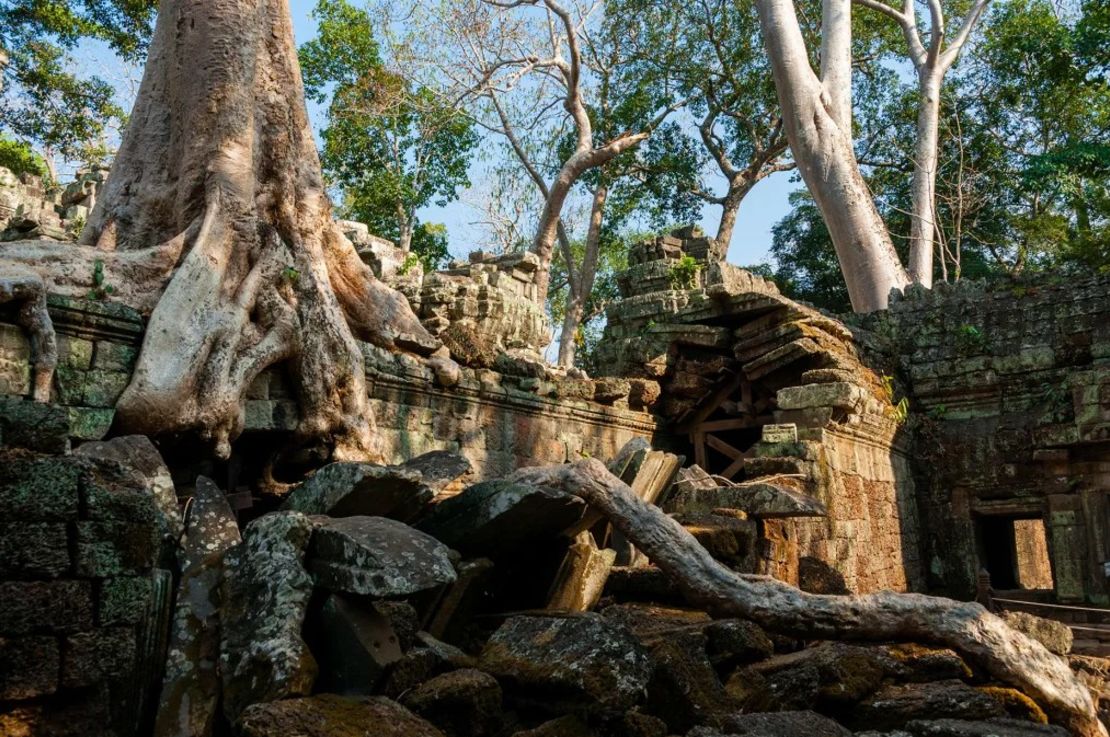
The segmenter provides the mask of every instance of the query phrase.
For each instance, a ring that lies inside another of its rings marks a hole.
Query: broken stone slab
[[[583,710],[610,713],[627,710],[643,700],[653,667],[647,652],[627,629],[600,615],[588,613],[574,616],[516,616],[509,619],[492,635],[481,653],[479,667],[496,677],[520,699],[552,713],[568,710]]]
[[[848,722],[862,728],[881,730],[902,728],[911,721],[928,720],[939,715],[962,720],[980,720],[1006,716],[1002,705],[992,697],[960,681],[954,680],[927,683],[885,686],[852,709]]]
[[[846,728],[829,718],[810,710],[762,713],[734,714],[723,720],[719,728],[711,727],[696,727],[688,733],[688,737],[727,737],[749,735],[753,737],[843,737],[850,737],[852,733]]]
[[[362,602],[337,594],[331,594],[322,604],[315,620],[315,627],[310,627],[310,641],[319,666],[318,690],[345,695],[371,695],[384,677],[390,665],[402,658],[402,645],[390,617],[367,602]]]
[[[250,704],[309,694],[317,676],[317,664],[301,634],[308,603],[313,591],[313,581],[304,567],[304,553],[317,523],[300,512],[286,511],[259,517],[247,527],[241,544],[228,552],[225,559],[220,616],[221,637],[220,658],[224,713],[233,723]]]
[[[381,517],[358,516],[321,520],[312,538],[308,566],[318,585],[331,590],[382,598],[406,596],[454,582],[456,575],[447,547],[431,536],[394,520]]]
[[[496,479],[472,485],[458,495],[444,500],[416,527],[469,557],[490,557],[495,559],[502,555],[511,555],[519,549],[529,547],[540,541],[553,539],[581,518],[586,506],[581,499],[554,489]]]
[[[466,458],[459,454],[443,450],[427,452],[403,463],[402,467],[408,469],[414,469],[420,472],[423,482],[438,493],[442,492],[472,472],[472,465]]]
[[[581,612],[591,610],[601,597],[610,571],[617,557],[616,550],[598,548],[591,533],[585,530],[578,535],[569,549],[553,584],[546,609],[554,611]]]
[[[1071,652],[1074,636],[1072,630],[1065,623],[1040,617],[1026,612],[1014,611],[1007,611],[1000,614],[1010,627],[1026,635],[1039,642],[1051,652],[1058,655],[1065,656]]]
[[[425,482],[421,469],[350,462],[337,462],[325,466],[294,489],[281,508],[310,515],[325,515],[333,517],[363,516],[390,517],[404,521],[414,518],[436,495],[436,490]]]
[[[206,477],[198,477],[182,547],[182,573],[176,601],[162,687],[154,727],[154,737],[207,737],[213,733],[220,691],[220,678],[217,668],[220,651],[218,600],[223,560],[227,551],[241,542],[235,516],[222,491]]]
[[[780,389],[777,394],[777,405],[780,410],[796,410],[823,407],[831,407],[853,412],[861,412],[870,397],[866,389],[854,383],[842,382],[807,384]]]
[[[411,711],[435,725],[450,737],[484,737],[497,733],[503,721],[502,706],[502,690],[496,679],[484,672],[476,669],[462,669],[439,675],[418,686],[401,698],[401,703]]]
[[[43,453],[64,454],[68,452],[70,447],[68,414],[66,408],[56,404],[34,401],[17,397],[0,397],[0,445],[12,448],[23,448]]]
[[[1067,737],[1068,731],[1060,726],[1032,723],[1027,721],[1005,718],[996,718],[983,721],[972,721],[956,719],[944,719],[912,721],[905,726],[905,731],[913,737]]]
[[[691,485],[682,491],[678,491],[671,496],[664,508],[667,512],[700,513],[711,512],[716,509],[740,510],[752,517],[763,519],[802,517],[827,517],[827,508],[820,500],[784,485],[758,481],[736,485],[707,487]]]
[[[397,698],[435,676],[448,671],[475,667],[477,659],[452,645],[440,641],[425,632],[419,632],[417,636],[417,645],[391,666],[381,692],[391,698]]]
[[[131,435],[114,438],[110,440],[86,442],[76,449],[74,455],[117,462],[133,470],[144,480],[152,495],[159,512],[159,523],[163,537],[173,548],[183,533],[184,526],[172,477],[159,452],[149,438],[143,435]]]
[[[238,737],[368,737],[445,737],[441,731],[394,701],[381,697],[352,699],[332,694],[321,694],[306,698],[296,698],[254,705],[244,711],[236,726]]]

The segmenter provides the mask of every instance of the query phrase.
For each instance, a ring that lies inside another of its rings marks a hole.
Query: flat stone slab
[[[364,516],[389,517],[402,520],[413,519],[436,495],[436,490],[425,482],[423,472],[417,467],[412,468],[350,462],[337,462],[325,466],[294,489],[281,508],[310,515],[325,515],[333,517]]]
[[[643,699],[653,668],[648,652],[626,628],[603,616],[591,613],[574,616],[518,616],[508,619],[491,637],[482,652],[479,667],[496,677],[525,699],[533,699],[554,713],[571,708],[584,708],[602,711],[624,711]]]
[[[498,557],[531,546],[537,542],[554,538],[581,518],[587,506],[582,500],[557,490],[501,480],[478,483],[469,487],[458,495],[441,501],[429,516],[418,525],[420,529],[469,557],[479,556]]]
[[[456,575],[447,547],[432,537],[397,521],[381,517],[357,516],[323,521],[313,536],[309,551],[308,567],[319,585],[332,590],[381,598],[405,596],[454,582]]]
[[[827,508],[822,502],[814,497],[782,485],[757,481],[733,486],[698,487],[687,485],[676,489],[675,493],[668,501],[667,510],[686,513],[709,512],[715,509],[732,509],[742,511],[752,517],[766,519],[801,517],[827,517]]]

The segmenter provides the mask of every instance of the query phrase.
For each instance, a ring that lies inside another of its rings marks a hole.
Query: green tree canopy
[[[3,90],[0,96],[0,128],[19,140],[36,144],[46,155],[46,163],[52,167],[55,157],[79,160],[102,160],[106,154],[102,143],[109,124],[124,122],[125,112],[114,102],[115,92],[111,84],[96,76],[82,76],[73,71],[72,54],[82,40],[92,39],[103,43],[125,61],[136,62],[143,60],[157,8],[156,0],[84,0],[80,2],[27,0],[7,0],[0,4],[0,50],[9,58],[3,69]]]
[[[478,139],[469,120],[437,96],[407,81],[402,75],[389,69],[380,50],[371,13],[344,0],[320,0],[312,13],[319,25],[317,38],[301,46],[299,53],[306,90],[309,98],[328,105],[327,122],[321,134],[323,141],[322,166],[339,191],[344,216],[366,223],[373,231],[417,253],[431,269],[438,265],[447,255],[445,230],[440,226],[420,222],[416,211],[432,203],[443,206],[457,198],[458,190],[469,185],[468,163]]]

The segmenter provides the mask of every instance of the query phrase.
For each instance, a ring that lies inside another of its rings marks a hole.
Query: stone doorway
[[[1012,591],[1051,591],[1055,588],[1047,541],[1046,527],[1043,518],[1037,516],[995,515],[979,515],[976,520],[976,538],[980,567],[989,573],[992,586],[995,590]]]

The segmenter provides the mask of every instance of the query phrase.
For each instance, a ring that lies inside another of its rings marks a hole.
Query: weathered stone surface
[[[381,691],[390,698],[397,698],[435,676],[449,670],[464,668],[473,668],[477,662],[476,658],[451,645],[437,640],[427,633],[423,632],[417,634],[418,644],[392,665]]]
[[[312,515],[327,515],[333,517],[364,516],[390,517],[402,520],[412,519],[435,495],[435,490],[424,482],[421,472],[417,469],[360,463],[340,462],[326,465],[292,491],[282,508]]]
[[[0,577],[37,577],[53,578],[61,575],[68,570],[70,563],[67,541],[66,524],[60,523],[16,522],[0,522]]]
[[[304,554],[314,527],[313,521],[299,512],[280,512],[261,517],[247,527],[241,544],[227,552],[224,562],[224,575],[221,587],[220,632],[220,671],[222,681],[224,714],[233,722],[249,704],[307,694],[311,690],[317,671],[315,660],[300,634],[313,584],[303,564]]]
[[[895,677],[902,681],[911,682],[924,682],[972,677],[972,671],[959,655],[951,649],[930,647],[912,643],[902,643],[877,647],[876,651],[883,657],[884,663]]]
[[[853,733],[833,720],[812,711],[803,710],[762,713],[736,714],[723,719],[720,728],[699,727],[690,731],[687,737],[719,737],[749,735],[754,737],[848,737]]]
[[[792,653],[776,656],[738,671],[729,679],[726,688],[731,695],[751,710],[762,711],[821,708],[841,709],[859,701],[875,691],[883,682],[886,672],[881,657],[868,648],[840,643],[827,642]]]
[[[69,521],[77,518],[79,505],[78,480],[80,470],[77,464],[65,458],[38,457],[16,451],[0,451],[0,519],[7,521]]]
[[[0,638],[0,700],[20,700],[53,693],[58,687],[60,660],[58,640],[50,636],[31,636],[16,638]]]
[[[456,578],[447,547],[432,537],[399,522],[381,517],[363,517],[359,516],[321,521],[312,539],[308,566],[318,584],[332,590],[383,598],[405,596],[453,582]]]
[[[401,703],[415,713],[431,722],[450,737],[479,737],[495,734],[502,723],[502,692],[497,680],[485,672],[474,669],[462,669],[437,676],[419,686],[402,697]]]
[[[156,717],[154,732],[156,737],[205,737],[211,735],[217,714],[220,680],[217,668],[220,651],[220,638],[218,605],[223,559],[228,550],[241,542],[236,518],[222,491],[204,476],[198,477],[182,548],[182,571],[171,630],[166,666]]]
[[[75,455],[119,462],[140,474],[150,491],[159,512],[164,535],[175,542],[183,533],[183,525],[172,477],[159,452],[150,439],[142,435],[121,436],[107,441],[86,442],[75,451]]]
[[[512,737],[598,737],[598,733],[592,729],[579,717],[572,715],[567,715],[546,722],[532,729],[524,730],[513,733]]]
[[[556,536],[570,526],[582,516],[586,505],[579,499],[556,490],[504,481],[487,481],[470,486],[460,494],[440,502],[429,516],[417,527],[466,555],[496,557]]]
[[[136,652],[136,631],[130,627],[107,627],[67,636],[63,648],[61,684],[66,687],[81,687],[93,685],[114,679],[130,671],[135,666]]]
[[[119,732],[112,727],[109,706],[111,697],[106,683],[99,687],[65,692],[33,700],[6,704],[0,710],[0,734],[10,737],[118,737]]]
[[[69,450],[69,426],[68,415],[65,408],[58,405],[27,400],[14,397],[0,397],[0,445],[12,448],[23,448],[39,452],[63,454]]]
[[[648,690],[647,710],[665,720],[674,731],[684,731],[697,724],[709,722],[721,714],[734,711],[740,706],[724,689],[706,653],[706,635],[700,631],[687,629],[673,631],[650,640],[648,646],[655,669]]]
[[[731,619],[714,621],[705,628],[707,639],[706,651],[711,661],[717,668],[731,668],[741,664],[753,662],[770,657],[773,653],[773,644],[765,632],[756,624],[746,620]]]
[[[323,603],[314,617],[315,625],[309,635],[309,641],[319,666],[318,688],[324,691],[346,695],[369,695],[374,693],[390,665],[402,658],[402,644],[390,618],[372,604],[332,593]]]
[[[682,491],[677,492],[668,500],[667,509],[689,513],[709,512],[715,509],[734,509],[742,511],[753,517],[768,519],[800,517],[823,517],[828,513],[825,505],[816,498],[780,484],[757,482],[749,482],[733,486],[695,487],[689,486]]]
[[[630,708],[642,699],[652,671],[650,659],[644,649],[626,629],[595,613],[570,617],[520,616],[510,618],[493,635],[482,652],[479,667],[497,677],[526,699],[534,700],[545,709],[555,711],[564,708],[595,709],[603,711],[617,711]]]
[[[432,451],[418,456],[407,461],[403,464],[404,468],[418,470],[421,474],[424,484],[439,492],[451,486],[464,477],[472,473],[473,468],[471,463],[464,456],[448,451]]]
[[[90,629],[94,623],[93,586],[91,581],[58,580],[49,582],[29,581],[0,581],[0,635],[17,635],[37,631],[73,631]]]
[[[1061,727],[1003,718],[997,718],[984,721],[970,721],[955,719],[944,719],[911,721],[904,729],[913,737],[1067,737],[1068,731]]]
[[[1065,623],[1040,617],[1025,612],[1007,611],[1001,615],[1009,626],[1041,643],[1050,651],[1058,655],[1066,655],[1070,653],[1073,641],[1073,632]]]
[[[898,729],[915,720],[927,720],[941,715],[955,719],[978,720],[1004,716],[1003,708],[997,701],[988,695],[959,681],[954,680],[929,683],[886,686],[858,705],[851,713],[851,723],[863,728],[880,730],[887,729]]]
[[[148,610],[154,590],[153,577],[148,576],[127,576],[108,579],[101,582],[98,603],[97,621],[101,626],[122,624],[131,625],[139,624],[143,617],[148,615]]]
[[[239,737],[388,737],[444,737],[443,733],[395,702],[381,697],[357,700],[330,694],[323,694],[306,698],[297,698],[253,705],[244,711],[236,726]]]

